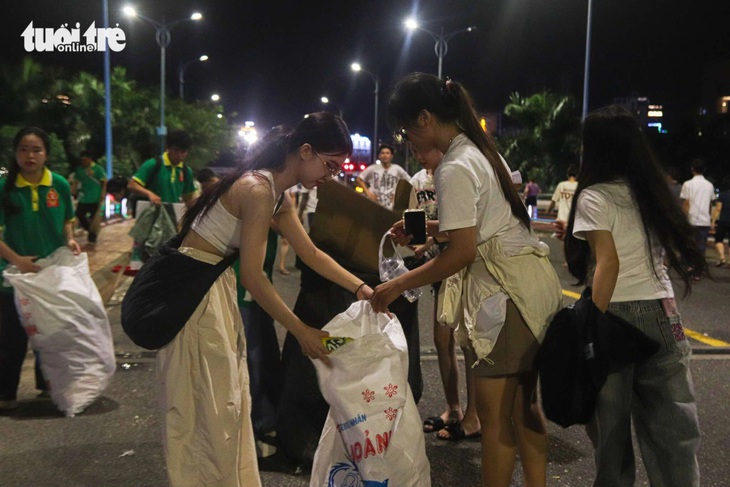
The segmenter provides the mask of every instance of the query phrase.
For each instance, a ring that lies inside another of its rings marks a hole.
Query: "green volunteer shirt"
[[[154,173],[157,162],[156,158],[149,159],[143,163],[133,177],[136,182],[158,195],[161,199],[163,203],[177,203],[181,201],[182,195],[187,195],[195,192],[194,179],[191,169],[182,163],[173,165],[169,159],[167,151],[163,155],[163,162],[160,166],[159,171],[154,177],[154,181],[148,181],[149,177]]]
[[[3,228],[3,241],[20,256],[31,256],[46,257],[58,248],[66,245],[64,234],[64,223],[74,220],[74,211],[72,203],[70,185],[66,179],[60,175],[52,172],[46,168],[40,182],[36,185],[29,183],[18,173],[14,189],[10,192],[10,199],[18,211],[10,213],[0,204],[0,224]],[[7,178],[1,178],[0,183],[0,202],[4,201]],[[0,258],[0,271],[7,266],[8,262]],[[12,288],[0,286],[2,292],[12,292]]]
[[[78,167],[74,173],[75,180],[80,184],[79,199],[79,203],[99,203],[101,198],[103,183],[107,178],[105,173],[102,167],[92,162],[88,169],[82,166]]]
[[[278,238],[278,234],[269,228],[266,252],[263,266],[263,270],[270,281],[272,280],[273,268],[276,257]],[[253,300],[251,296],[241,284],[240,281],[240,259],[237,259],[233,265],[237,278],[237,283],[238,291],[237,295],[239,307],[250,307]]]

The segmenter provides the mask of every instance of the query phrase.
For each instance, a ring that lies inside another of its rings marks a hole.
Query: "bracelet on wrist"
[[[356,289],[354,293],[355,295],[356,297],[358,293],[358,292],[367,284],[363,281]]]

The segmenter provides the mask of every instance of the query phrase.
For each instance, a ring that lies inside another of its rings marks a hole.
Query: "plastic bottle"
[[[387,259],[380,263],[380,276],[382,281],[388,281],[407,273],[409,271],[402,262],[394,259]],[[420,288],[405,290],[402,294],[409,302],[413,303],[421,297],[422,293]]]

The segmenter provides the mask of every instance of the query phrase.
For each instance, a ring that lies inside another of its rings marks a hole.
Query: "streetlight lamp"
[[[215,102],[219,101],[220,99],[220,95],[216,94],[212,94],[214,95],[211,95],[211,100]]]
[[[140,18],[150,23],[155,27],[156,33],[156,40],[160,48],[160,125],[157,130],[160,139],[161,147],[161,153],[164,153],[165,147],[165,138],[167,131],[165,124],[165,55],[166,49],[171,40],[171,36],[170,31],[178,24],[185,21],[197,21],[202,19],[202,14],[198,12],[193,13],[190,17],[184,18],[169,22],[161,21],[157,21],[139,13],[132,6],[127,6],[122,10],[127,16]]]
[[[179,91],[179,95],[180,99],[184,99],[184,73],[187,68],[192,64],[196,62],[205,62],[210,58],[206,55],[201,55],[198,59],[186,62],[187,63],[181,63],[178,70]]]
[[[425,28],[419,25],[415,19],[410,18],[403,22],[408,30],[413,31],[417,29],[428,33],[435,41],[435,53],[439,60],[438,67],[438,77],[442,78],[442,71],[443,59],[446,55],[448,51],[448,41],[458,34],[466,32],[472,32],[477,30],[477,26],[472,26],[445,34],[442,27],[439,34]]]
[[[592,13],[592,0],[588,0],[587,21],[586,47],[585,52],[584,80],[583,91],[582,121],[586,118],[588,109],[589,87],[588,83],[589,81],[590,53],[591,35]]]
[[[373,139],[371,143],[372,161],[374,164],[378,156],[376,152],[378,143],[377,139],[378,121],[378,111],[379,89],[379,80],[378,75],[363,69],[359,63],[351,63],[351,70],[355,72],[363,72],[371,76],[375,84],[374,97],[374,126]]]
[[[323,105],[328,105],[331,103],[336,107],[337,113],[340,118],[342,118],[343,114],[342,110],[339,106],[339,105],[333,102],[326,96],[321,96],[320,100]]]

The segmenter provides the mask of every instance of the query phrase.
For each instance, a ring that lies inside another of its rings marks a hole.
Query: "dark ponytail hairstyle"
[[[15,190],[15,185],[20,168],[19,168],[15,154],[17,151],[20,143],[23,138],[28,135],[34,135],[41,139],[43,143],[46,157],[50,157],[50,150],[51,144],[49,135],[43,130],[37,127],[24,127],[17,132],[13,140],[13,147],[14,155],[9,165],[4,188],[4,195],[1,204],[4,211],[8,214],[15,214],[21,210],[13,204],[10,193]]]
[[[691,278],[690,267],[699,272],[706,272],[707,264],[695,241],[695,231],[670,190],[665,173],[658,163],[635,117],[628,111],[620,106],[612,105],[595,111],[586,118],[583,125],[583,160],[577,177],[578,186],[573,199],[565,240],[565,254],[570,272],[582,285],[586,281],[591,253],[588,242],[573,237],[575,214],[581,192],[595,184],[622,180],[628,184],[639,211],[650,257],[654,263],[653,244],[659,244],[664,249],[669,266],[677,272],[685,284],[685,294],[690,290]]]
[[[492,139],[481,127],[471,96],[462,85],[449,79],[445,81],[433,75],[422,73],[411,73],[400,80],[396,85],[388,101],[387,114],[387,121],[392,130],[415,124],[421,110],[425,110],[437,116],[441,122],[455,123],[486,157],[496,176],[503,194],[510,206],[512,213],[526,228],[530,229],[530,219],[526,209],[512,182],[511,175],[504,165]]]
[[[275,127],[260,141],[251,148],[242,163],[231,173],[222,178],[220,182],[203,193],[186,213],[182,225],[182,234],[187,233],[198,216],[204,216],[220,197],[227,192],[236,181],[246,172],[261,170],[279,171],[284,168],[286,156],[299,150],[301,146],[308,143],[317,153],[332,155],[351,155],[353,148],[352,140],[346,124],[341,118],[329,112],[318,112],[307,115],[292,131],[283,126]]]

